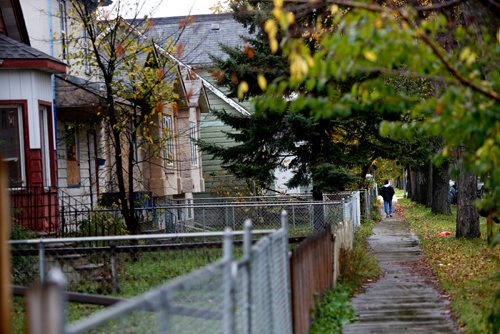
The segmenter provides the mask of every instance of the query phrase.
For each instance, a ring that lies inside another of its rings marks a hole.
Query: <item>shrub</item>
[[[327,333],[331,334],[338,333],[342,333],[342,328],[343,324],[351,322],[355,319],[354,311],[349,300],[349,288],[339,285],[334,289],[329,291],[324,294],[322,299],[313,310],[313,322],[309,332],[312,334]]]
[[[11,260],[12,264],[11,272],[13,284],[22,285],[26,285],[32,282],[34,278],[38,276],[38,263],[37,256],[26,256],[12,256]],[[18,225],[15,222],[11,227],[11,240],[20,240],[31,239],[36,238],[36,233],[22,226]]]
[[[121,216],[116,216],[114,212],[108,211],[92,211],[88,217],[88,218],[82,221],[79,226],[79,236],[98,236],[121,235],[127,235],[127,229],[124,220]]]

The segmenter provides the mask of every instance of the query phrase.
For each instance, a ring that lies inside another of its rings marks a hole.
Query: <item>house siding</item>
[[[236,181],[236,178],[228,173],[222,166],[222,161],[213,157],[213,155],[204,152],[202,153],[203,175],[205,182],[205,193],[197,196],[206,196],[213,192],[213,189],[223,184],[227,184],[230,182]],[[219,120],[213,113],[203,113],[201,116],[201,140],[205,142],[226,147],[236,144],[233,140],[227,138],[225,132],[231,132],[232,129]],[[231,106],[211,92],[207,92],[207,96],[212,110],[224,110],[233,114],[238,113]]]
[[[29,139],[29,149],[40,149],[41,144],[40,139],[39,108],[39,100],[52,101],[52,96],[51,79],[50,74],[29,70],[2,70],[0,73],[0,100],[27,100]],[[49,114],[52,118],[53,115],[49,107]]]

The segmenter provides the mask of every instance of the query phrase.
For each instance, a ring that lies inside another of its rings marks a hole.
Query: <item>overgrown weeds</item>
[[[458,325],[467,333],[486,333],[499,334],[500,330],[497,316],[493,311],[500,312],[498,292],[500,288],[500,281],[493,276],[500,266],[500,247],[490,247],[486,241],[486,223],[481,221],[481,233],[483,237],[474,240],[458,239],[454,238],[455,232],[455,216],[433,215],[428,208],[404,199],[399,202],[407,219],[413,230],[419,237],[422,250],[426,261],[431,267],[441,286],[451,297],[451,307],[457,318]],[[439,237],[438,232],[451,231],[451,237]]]
[[[355,316],[354,311],[350,303],[350,290],[348,286],[344,285],[338,285],[337,287],[325,293],[315,308],[313,312],[314,321],[313,322],[310,329],[310,333],[341,333],[343,324],[354,320]]]

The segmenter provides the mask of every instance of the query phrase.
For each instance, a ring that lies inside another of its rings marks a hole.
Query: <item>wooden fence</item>
[[[340,259],[341,250],[352,250],[353,240],[353,234],[352,223],[349,221],[344,221],[337,224],[332,231],[330,227],[322,231],[303,240],[292,252],[290,259],[291,295],[292,307],[293,330],[294,334],[307,334],[311,323],[311,312],[316,302],[321,299],[323,293],[333,287],[339,275],[340,267],[339,263]]]
[[[307,238],[296,248],[292,252],[290,263],[292,298],[292,314],[294,334],[307,334],[311,320],[311,310],[314,306],[316,299],[321,297],[324,292],[332,287],[334,276],[333,257],[334,253],[334,238],[329,227],[318,233]]]

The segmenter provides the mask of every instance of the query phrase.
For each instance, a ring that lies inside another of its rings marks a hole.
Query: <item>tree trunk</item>
[[[423,205],[427,205],[428,189],[428,179],[429,169],[427,164],[424,165],[419,167],[418,168],[416,172],[416,188],[415,201]]]
[[[480,237],[479,218],[478,210],[473,203],[477,196],[477,180],[475,175],[465,172],[462,159],[461,160],[464,149],[463,145],[459,150],[459,174],[457,186],[457,207],[456,230],[456,238],[464,238],[471,239]]]
[[[447,161],[440,166],[436,166],[433,168],[432,185],[432,203],[431,210],[434,214],[438,214],[451,215],[450,199],[449,194],[449,162]]]
[[[434,167],[432,162],[431,159],[428,163],[427,170],[427,178],[426,197],[426,201],[425,205],[430,208],[432,208],[433,202],[433,171]]]
[[[408,178],[410,181],[410,187],[408,188],[409,192],[409,196],[413,201],[417,202],[417,173],[415,169],[410,167],[410,174]]]

